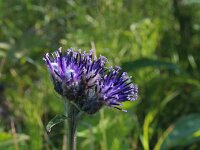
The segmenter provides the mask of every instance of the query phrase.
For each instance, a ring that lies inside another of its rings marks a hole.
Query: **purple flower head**
[[[126,72],[121,72],[119,67],[114,68],[105,69],[105,64],[107,61],[106,57],[100,56],[99,58],[93,57],[93,52],[91,49],[90,53],[82,52],[80,50],[77,52],[72,49],[69,49],[63,53],[60,47],[60,49],[51,54],[47,53],[43,58],[45,61],[48,68],[54,85],[54,89],[61,95],[70,101],[72,101],[83,111],[89,114],[92,114],[98,111],[104,105],[116,108],[122,110],[122,103],[126,101],[131,101],[137,99],[138,87],[131,82],[131,77],[128,76]]]
[[[93,60],[93,51],[91,50],[89,54],[84,51],[82,54],[80,49],[79,52],[75,52],[73,49],[69,49],[63,53],[61,49],[60,47],[60,49],[56,51],[50,55],[47,53],[43,58],[45,61],[51,75],[52,81],[53,81],[55,90],[61,95],[65,97],[70,100],[77,101],[81,98],[84,93],[85,90],[92,87],[96,84],[97,79],[99,79],[103,73],[106,60],[106,58],[102,56],[100,56],[97,60],[96,56]]]
[[[122,105],[122,102],[128,101],[132,101],[137,99],[138,95],[138,87],[131,82],[131,78],[133,77],[129,77],[126,72],[123,72],[119,73],[120,69],[120,67],[117,67],[114,69],[111,67],[107,74],[102,78],[99,81],[99,85],[98,92],[100,96],[99,96],[102,102],[103,101],[105,105],[119,109],[121,109]]]

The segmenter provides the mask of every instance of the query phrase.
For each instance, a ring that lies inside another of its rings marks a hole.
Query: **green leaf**
[[[135,70],[140,69],[146,67],[150,67],[163,68],[175,70],[178,69],[178,66],[172,63],[164,61],[150,59],[148,58],[141,58],[143,59],[134,60],[136,61],[125,62],[122,64],[123,68],[127,70]]]
[[[197,141],[200,141],[200,114],[193,114],[184,117],[178,120],[174,125],[170,126],[170,128],[172,128],[168,134],[163,141],[162,145],[161,143],[161,148],[162,150],[169,149],[176,146],[184,146],[193,143]]]
[[[47,124],[46,129],[49,133],[50,132],[52,127],[59,123],[63,122],[64,120],[68,118],[69,117],[67,117],[64,115],[58,114],[60,115],[57,115]]]

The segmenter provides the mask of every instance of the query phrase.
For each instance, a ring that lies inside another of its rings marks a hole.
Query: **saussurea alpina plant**
[[[63,52],[61,48],[51,54],[47,53],[43,58],[48,68],[54,87],[55,91],[63,97],[65,110],[65,115],[58,115],[55,117],[48,123],[47,128],[50,132],[52,126],[62,121],[67,120],[68,132],[66,133],[68,138],[67,142],[68,150],[76,150],[76,132],[77,120],[80,115],[84,113],[89,114],[93,114],[100,110],[103,106],[107,106],[115,108],[123,111],[127,111],[122,109],[122,103],[126,101],[132,101],[137,99],[138,90],[137,85],[134,85],[131,81],[131,77],[128,76],[126,72],[121,71],[120,67],[114,67],[116,68],[108,67],[110,68],[105,67],[107,60],[104,56],[97,57],[93,55],[92,49],[89,53],[78,51],[73,50],[75,49],[69,49]]]

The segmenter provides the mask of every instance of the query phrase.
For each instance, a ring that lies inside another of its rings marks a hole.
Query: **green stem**
[[[103,146],[103,150],[107,150],[107,139],[106,132],[106,128],[104,124],[102,124],[101,129],[102,134],[103,138],[103,142],[102,140]],[[101,110],[100,113],[100,123],[101,123],[105,120],[104,115],[104,110]]]
[[[76,120],[77,120],[76,118],[79,111],[78,111],[76,107],[67,100],[65,98],[65,115],[69,117],[65,123],[66,128],[68,128],[68,132],[66,132],[67,140],[67,150],[76,150]]]

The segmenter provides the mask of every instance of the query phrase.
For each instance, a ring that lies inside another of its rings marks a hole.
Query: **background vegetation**
[[[49,78],[48,72],[42,58],[46,52],[53,51],[62,46],[64,50],[71,47],[87,50],[95,47],[97,55],[103,54],[110,60],[108,64],[121,66],[133,77],[133,81],[139,85],[139,99],[134,102],[124,104],[129,113],[124,113],[114,109],[105,108],[93,116],[83,116],[78,127],[78,150],[159,150],[172,149],[179,150],[183,149],[196,150],[200,147],[200,44],[200,2],[196,0],[84,0],[62,0],[58,1],[52,0],[0,0],[0,150],[60,150],[64,148],[63,139],[63,124],[56,125],[49,134],[45,131],[45,126],[52,117],[63,112],[63,105],[60,97],[54,90]]]

